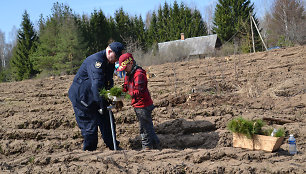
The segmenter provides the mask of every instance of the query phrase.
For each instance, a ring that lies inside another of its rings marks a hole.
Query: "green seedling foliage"
[[[278,129],[277,128],[276,134],[275,132],[274,137],[280,137],[285,136],[285,130],[282,128]],[[273,132],[274,128],[270,128],[263,130],[263,135],[270,136],[271,136],[272,132]]]
[[[285,136],[285,130],[282,128],[280,128],[280,130],[279,128],[275,134],[275,137],[281,137]]]
[[[264,135],[269,136],[270,136],[274,129],[272,128],[267,128],[269,129],[265,129],[263,132]]]
[[[122,96],[123,92],[122,93],[122,88],[115,86],[113,87],[109,90],[110,94],[110,95],[118,97]]]
[[[126,99],[130,100],[131,98],[131,94],[130,96],[127,92],[125,95],[125,99]]]
[[[105,97],[103,98],[108,99],[108,94],[107,96],[108,92],[104,87],[102,90],[101,88],[99,95],[100,93],[100,96]]]
[[[263,134],[262,128],[265,124],[263,120],[258,119],[258,120],[253,121],[253,129],[252,134]]]
[[[261,134],[263,133],[262,128],[264,126],[264,122],[262,120],[258,120],[252,121],[245,119],[241,117],[237,117],[239,118],[235,118],[228,123],[228,129],[233,132],[236,133],[244,134],[247,138],[252,138],[254,134]]]
[[[115,86],[113,87],[109,90],[104,89],[106,88],[101,89],[99,94],[101,95],[99,96],[103,96],[105,99],[109,99],[108,96],[109,93],[112,97],[113,96],[119,97],[124,95],[123,91],[122,93],[122,88],[120,87]]]
[[[253,125],[252,127],[252,122],[245,119],[241,117],[237,117],[239,118],[236,118],[232,120],[228,123],[228,129],[231,131],[236,133],[240,133],[245,135],[249,138],[252,138],[252,131]]]

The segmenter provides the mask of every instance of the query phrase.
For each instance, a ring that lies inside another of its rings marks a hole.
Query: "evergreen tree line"
[[[179,6],[176,1],[171,7],[165,2],[163,6],[160,6],[157,12],[154,11],[150,19],[150,25],[146,26],[141,16],[130,16],[121,8],[115,12],[114,17],[106,17],[102,10],[96,10],[89,16],[75,14],[68,5],[57,3],[53,4],[52,14],[45,19],[41,16],[39,22],[39,30],[35,32],[34,27],[26,10],[23,16],[21,27],[18,33],[18,41],[13,51],[13,55],[10,62],[10,79],[2,79],[2,81],[13,80],[22,80],[34,77],[38,75],[42,76],[66,74],[74,74],[77,70],[82,62],[86,57],[107,47],[110,42],[115,41],[123,42],[127,47],[129,51],[137,50],[148,51],[155,43],[179,39],[181,31],[188,37],[202,36],[207,34],[205,24],[198,10],[189,8],[182,3]]]
[[[38,25],[38,30],[34,31],[34,26],[29,17],[28,13],[25,10],[18,35],[17,44],[13,49],[9,64],[4,68],[0,66],[0,81],[22,80],[38,76],[44,76],[66,74],[74,74],[77,70],[82,62],[86,57],[107,47],[110,42],[117,41],[124,43],[127,47],[127,51],[132,52],[140,50],[144,53],[153,53],[157,46],[157,43],[180,39],[180,34],[183,32],[186,38],[208,35],[207,26],[201,16],[201,13],[195,8],[190,8],[183,3],[179,4],[175,1],[172,6],[165,2],[156,10],[146,16],[145,23],[141,15],[132,16],[127,13],[121,8],[116,11],[113,16],[107,17],[102,10],[96,10],[89,15],[76,15],[68,5],[57,3],[53,5],[51,15],[45,18],[41,15]],[[238,52],[253,52],[250,16],[254,18],[256,25],[259,26],[259,23],[254,12],[254,4],[247,0],[218,0],[213,17],[213,25],[212,32],[217,34],[223,44],[230,43],[240,50]],[[294,19],[299,22],[302,13],[301,21],[305,21],[304,9],[298,2],[293,5],[289,6],[288,12],[292,12],[294,8],[299,7]],[[264,49],[258,33],[253,24],[253,31],[256,52]],[[282,38],[303,38],[303,32],[298,36],[291,34],[300,28],[296,27],[290,30],[285,29],[291,26],[289,24],[284,27],[285,34],[288,33],[288,37]],[[271,14],[271,18],[277,15],[278,6],[275,6]],[[280,21],[278,18],[273,19],[275,24]],[[276,0],[276,5],[284,0]],[[281,36],[282,29],[276,34]],[[300,26],[296,21],[293,26]],[[263,32],[270,33],[271,29]],[[299,0],[293,0],[295,3]],[[287,7],[283,5],[280,7]]]

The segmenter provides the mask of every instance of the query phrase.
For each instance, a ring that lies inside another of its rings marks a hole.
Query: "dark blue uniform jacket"
[[[99,95],[99,91],[104,88],[109,90],[113,85],[113,80],[114,64],[109,64],[106,55],[106,51],[104,50],[90,56],[86,58],[75,76],[72,84],[69,90],[69,97],[74,107],[76,107],[83,111],[87,111],[93,109],[95,110],[100,108],[105,109],[108,105],[106,101]]]

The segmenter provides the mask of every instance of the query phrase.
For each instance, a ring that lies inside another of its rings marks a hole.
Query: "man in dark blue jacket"
[[[113,80],[114,64],[118,59],[124,50],[124,46],[119,42],[113,42],[104,50],[94,54],[86,58],[75,76],[72,84],[69,90],[69,99],[71,100],[75,114],[76,120],[78,125],[81,130],[82,135],[84,139],[83,148],[84,152],[86,150],[92,151],[97,149],[98,137],[98,126],[101,132],[103,140],[107,147],[113,150],[113,145],[110,121],[109,115],[107,109],[109,103],[105,100],[99,95],[99,91],[104,88],[109,90],[113,85]],[[117,148],[119,144],[117,140]]]

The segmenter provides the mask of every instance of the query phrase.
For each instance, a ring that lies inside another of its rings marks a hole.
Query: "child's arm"
[[[124,84],[122,84],[122,90],[123,92],[127,92],[128,90],[128,86],[127,77],[125,77]]]
[[[134,80],[135,83],[133,84],[135,84],[133,92],[133,97],[137,98],[138,97],[139,97],[144,94],[145,90],[147,87],[147,80],[146,75],[141,73],[142,74],[137,75]]]

